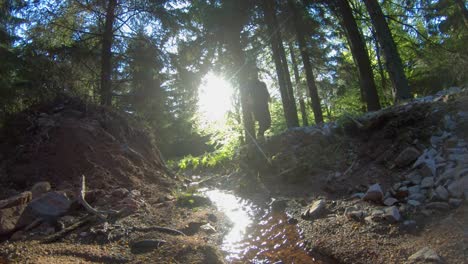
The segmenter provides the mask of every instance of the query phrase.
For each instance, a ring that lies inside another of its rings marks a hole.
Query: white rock
[[[322,214],[325,209],[326,204],[325,200],[318,200],[314,202],[302,213],[302,217],[304,218],[311,219],[317,218],[320,214]]]
[[[411,261],[419,261],[432,262],[439,263],[442,261],[441,260],[437,253],[433,250],[427,247],[424,247],[424,248],[418,251],[414,254],[409,257],[408,260]]]

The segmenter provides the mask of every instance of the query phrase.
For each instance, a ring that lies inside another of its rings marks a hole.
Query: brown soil
[[[260,174],[260,178],[266,187],[264,193],[298,202],[288,208],[294,217],[299,220],[299,226],[304,232],[304,243],[309,251],[332,257],[339,263],[406,263],[409,256],[426,246],[436,251],[445,263],[466,263],[466,233],[468,205],[465,200],[460,208],[425,216],[416,210],[412,215],[404,215],[404,219],[416,219],[417,229],[414,233],[402,229],[402,224],[380,224],[373,226],[368,223],[347,219],[344,215],[344,209],[357,205],[370,211],[384,207],[355,199],[350,199],[352,194],[366,191],[368,186],[378,182],[384,191],[389,190],[394,183],[403,181],[406,175],[412,171],[411,166],[397,166],[395,159],[405,148],[412,146],[422,151],[429,145],[431,136],[440,133],[446,115],[467,111],[468,96],[465,92],[456,96],[446,96],[435,102],[427,103],[414,103],[390,108],[373,115],[347,119],[342,123],[329,135],[324,135],[319,131],[294,130],[273,138],[261,147],[271,163],[268,163],[255,146],[245,151],[244,163],[252,175]],[[300,219],[306,205],[318,197],[327,199],[327,215],[313,221]],[[467,122],[460,120],[454,133],[459,138],[468,141]]]
[[[21,191],[28,190],[38,181],[49,181],[53,190],[65,191],[73,201],[80,189],[80,177],[85,174],[87,182],[87,200],[94,207],[101,210],[131,208],[131,213],[106,221],[94,220],[60,238],[54,243],[44,243],[44,239],[50,236],[44,231],[51,227],[46,223],[25,232],[21,231],[0,238],[0,263],[221,263],[222,257],[213,244],[219,243],[220,233],[210,234],[198,232],[191,236],[178,236],[157,231],[134,231],[132,227],[147,227],[160,226],[183,230],[191,221],[208,222],[208,213],[218,214],[212,207],[182,208],[176,205],[175,197],[171,196],[177,188],[178,180],[167,170],[157,148],[142,126],[126,114],[89,104],[80,100],[71,98],[60,98],[52,102],[36,106],[11,118],[1,132],[0,159],[0,200]],[[132,253],[130,243],[144,239],[160,239],[167,242],[157,249],[146,253]],[[72,219],[64,227],[70,226],[89,214],[75,200],[71,209],[64,218]],[[214,222],[210,224],[220,229],[220,222]],[[115,190],[124,187],[122,193]]]

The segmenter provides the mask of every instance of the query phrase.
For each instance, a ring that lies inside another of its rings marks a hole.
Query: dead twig
[[[122,214],[125,210],[125,208],[121,210],[118,211],[114,210],[98,210],[92,207],[85,199],[86,190],[85,177],[83,174],[82,177],[81,191],[79,196],[78,199],[80,203],[86,210],[92,214],[98,216],[101,220],[105,220],[113,216],[117,216]]]
[[[343,176],[345,176],[351,171],[355,164],[357,160],[358,159],[355,159],[350,166],[343,174]]]
[[[132,229],[135,231],[142,232],[155,231],[159,231],[165,233],[171,234],[175,234],[185,236],[187,235],[183,233],[184,232],[174,229],[165,227],[157,226],[152,226],[148,227],[133,227]]]

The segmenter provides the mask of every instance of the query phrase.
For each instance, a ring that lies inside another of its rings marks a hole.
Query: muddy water
[[[300,234],[295,224],[288,223],[288,216],[283,212],[272,212],[268,209],[263,208],[248,201],[240,198],[229,192],[221,190],[204,190],[203,193],[210,198],[216,207],[227,216],[232,223],[232,227],[223,239],[222,249],[226,255],[226,260],[231,263],[324,263],[307,254],[301,243]]]

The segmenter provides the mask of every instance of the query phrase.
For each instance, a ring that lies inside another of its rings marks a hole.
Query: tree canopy
[[[198,110],[199,90],[207,73],[214,73],[231,83],[233,90],[233,106],[227,115],[230,137],[241,142],[255,140],[255,125],[249,112],[248,96],[245,85],[253,69],[258,69],[261,80],[266,82],[273,98],[270,107],[273,121],[270,135],[292,127],[317,123],[336,119],[344,114],[354,114],[374,110],[453,86],[467,85],[468,49],[468,6],[461,0],[361,1],[349,0],[317,1],[307,0],[270,1],[234,0],[132,0],[34,0],[0,0],[0,116],[1,120],[36,103],[64,93],[125,111],[144,122],[154,134],[163,153],[169,157],[196,155],[219,148],[220,137],[213,131],[206,132],[200,126]]]

